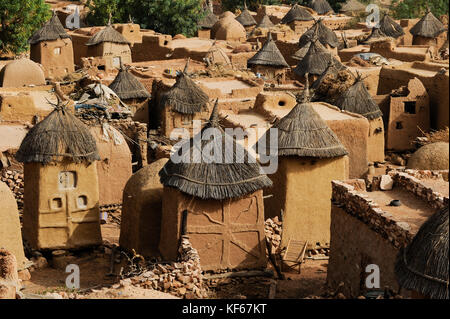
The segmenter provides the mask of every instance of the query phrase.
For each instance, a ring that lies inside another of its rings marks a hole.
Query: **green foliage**
[[[264,5],[275,5],[283,3],[283,1],[281,0],[246,0],[246,3],[249,10],[251,10],[256,11],[259,6]],[[233,12],[238,9],[242,11],[244,7],[244,0],[222,0],[222,6],[225,12],[226,11],[231,11]],[[303,0],[298,0],[301,1]]]
[[[342,6],[347,0],[328,0],[328,1],[330,5],[333,9],[335,12],[339,12]],[[363,1],[359,1],[362,2],[363,4]]]
[[[89,25],[98,26],[103,26],[108,24],[111,15],[111,23],[119,23],[128,22],[130,12],[130,8],[134,0],[88,0],[86,4],[89,10],[89,11],[86,17],[86,21]]]
[[[393,0],[390,8],[395,18],[398,19],[421,18],[425,14],[428,8],[438,19],[441,15],[448,14],[449,8],[449,4],[448,0]]]
[[[46,4],[44,0],[0,0],[0,51],[5,53],[10,52],[17,54],[26,51],[28,48],[28,40],[30,36],[48,20],[50,19],[51,15],[50,7]]]

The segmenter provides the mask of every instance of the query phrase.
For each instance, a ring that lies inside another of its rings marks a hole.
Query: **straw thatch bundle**
[[[106,42],[121,44],[130,44],[128,40],[120,33],[114,29],[111,25],[107,25],[106,27],[98,32],[87,41],[86,45],[89,46],[93,46],[101,43]]]
[[[260,22],[257,24],[256,28],[266,28],[268,29],[274,27],[274,25],[270,19],[267,15],[264,15]]]
[[[288,114],[277,122],[273,127],[278,129],[278,155],[283,156],[293,156],[323,158],[332,158],[347,155],[348,153],[335,134],[327,125],[325,122],[314,110],[306,95]],[[270,140],[270,130],[268,130],[262,138],[266,138],[266,142]],[[268,144],[268,149],[272,146]]]
[[[394,38],[397,38],[405,34],[403,28],[390,17],[389,15],[385,14],[382,19],[381,19],[379,28],[386,36]]]
[[[330,5],[327,1],[328,0],[311,0],[308,6],[318,13],[318,14],[323,15],[329,13],[334,13],[334,11]]]
[[[149,93],[144,86],[135,76],[130,73],[128,68],[121,67],[119,72],[113,81],[108,87],[113,90],[119,97],[120,99],[124,100],[128,99],[151,98]]]
[[[370,120],[378,118],[382,116],[382,113],[375,101],[373,100],[360,76],[358,76],[354,84],[337,99],[335,103],[341,110],[344,110],[362,115]]]
[[[52,18],[48,21],[45,24],[42,28],[38,30],[30,37],[29,42],[31,45],[36,44],[43,41],[50,41],[60,39],[71,38],[66,32],[55,12],[53,12]]]
[[[313,16],[311,15],[309,11],[296,4],[294,4],[294,5],[282,19],[280,22],[282,24],[288,24],[295,21],[307,21],[314,20]]]
[[[343,5],[339,11],[342,12],[352,12],[352,13],[360,11],[365,11],[366,6],[358,1],[356,0],[349,0]]]
[[[161,101],[161,106],[164,108],[170,106],[173,111],[184,114],[193,114],[201,111],[206,108],[209,101],[209,98],[207,94],[201,90],[187,74],[187,70],[189,62],[189,59],[183,72],[180,72],[177,76],[176,82],[170,90],[163,94]]]
[[[177,153],[181,158],[181,162],[175,163],[172,156],[159,173],[161,182],[164,186],[176,188],[182,192],[203,199],[221,200],[240,197],[254,192],[265,187],[273,186],[271,180],[265,175],[260,173],[260,168],[255,159],[250,159],[250,155],[241,145],[237,144],[235,138],[225,133],[219,124],[217,100],[208,123],[197,136],[185,142],[188,150],[184,154],[180,153],[185,147],[181,146]],[[205,149],[210,149],[217,153],[209,160],[202,155]],[[215,136],[205,140],[201,139],[207,129]]]
[[[385,34],[378,28],[374,27],[373,29],[372,27],[371,33],[363,42],[364,44],[368,44],[376,42],[383,41],[387,40],[392,39]]]
[[[252,58],[247,61],[248,65],[264,65],[284,68],[289,66],[273,40],[270,32],[269,32],[267,40],[263,46]]]
[[[305,56],[309,49],[311,44],[311,40],[310,42],[308,42],[302,47],[294,53],[291,57],[296,60],[302,60]]]
[[[59,103],[52,112],[40,122],[35,125],[27,134],[23,140],[16,154],[16,158],[19,162],[28,163],[35,162],[45,164],[65,158],[69,158],[75,162],[92,162],[96,160],[100,160],[95,139],[90,132],[88,127],[62,106]]]
[[[257,24],[255,20],[248,9],[247,8],[245,1],[244,4],[244,9],[238,17],[235,19],[245,27],[247,27],[252,26]]]
[[[340,64],[332,54],[324,47],[320,43],[317,38],[312,40],[308,49],[304,57],[299,62],[293,72],[299,76],[303,76],[307,73],[314,75],[320,75],[324,72],[327,67],[329,63],[333,61],[333,63]]]
[[[215,23],[219,21],[219,20],[216,15],[214,15],[209,6],[205,9],[204,15],[205,14],[203,18],[198,22],[198,26],[201,28],[206,29],[211,29],[214,25]]]
[[[439,20],[429,11],[426,15],[419,20],[410,30],[410,33],[415,36],[419,36],[429,38],[434,38],[446,30],[445,27],[440,20]]]
[[[214,42],[210,49],[205,56],[205,59],[207,59],[211,65],[221,65],[226,66],[231,65],[231,62],[228,56],[223,49],[219,46],[218,46],[216,41],[214,41]]]
[[[318,101],[325,101],[333,104],[334,100],[337,98],[350,87],[354,84],[355,78],[353,75],[344,65],[331,62],[328,66],[326,70],[321,74],[319,78],[312,83],[311,87],[314,91],[314,95],[313,100]]]
[[[322,19],[318,19],[312,27],[307,30],[299,39],[299,47],[304,47],[307,43],[311,41],[315,34],[317,35],[319,41],[324,45],[328,45],[333,48],[337,47],[339,45],[339,41],[336,35],[332,30],[327,27],[322,23]]]
[[[449,207],[446,208],[433,214],[421,227],[410,244],[406,247],[401,249],[397,257],[395,268],[398,283],[404,288],[418,292],[433,299],[449,299]]]

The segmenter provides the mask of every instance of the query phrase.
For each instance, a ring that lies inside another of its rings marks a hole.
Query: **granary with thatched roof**
[[[245,42],[247,37],[247,33],[245,27],[240,23],[236,20],[234,14],[228,11],[222,15],[218,22],[216,22],[211,30],[211,38],[218,40],[222,40],[234,42]]]
[[[161,134],[169,137],[172,132],[175,128],[182,128],[187,129],[191,134],[193,131],[193,121],[206,121],[209,116],[209,97],[190,77],[188,73],[189,58],[184,69],[178,72],[175,84],[162,94],[160,95],[159,102],[156,100],[158,107],[158,116],[160,123]]]
[[[370,44],[376,42],[392,40],[392,38],[383,33],[379,27],[373,27],[371,31],[371,32],[367,38],[363,40],[363,44]]]
[[[295,32],[300,31],[314,23],[314,18],[310,12],[311,9],[300,6],[298,4],[294,4],[292,7],[281,20],[279,23],[289,25]]]
[[[327,0],[310,0],[309,4],[307,5],[320,15],[332,14],[334,11],[330,5]]]
[[[317,79],[326,69],[329,64],[333,63],[337,65],[342,65],[333,54],[322,45],[317,36],[314,36],[310,41],[308,45],[308,43],[302,48],[294,54],[295,58],[300,60],[296,67],[295,67],[293,71],[296,76],[299,80],[303,80],[307,73],[313,81]]]
[[[44,72],[46,78],[56,78],[63,77],[68,74],[74,72],[74,58],[73,47],[71,38],[64,29],[57,15],[54,12],[52,17],[49,21],[45,23],[43,27],[35,32],[29,39],[30,47],[30,59],[35,62],[39,63],[43,66]]]
[[[447,30],[441,21],[435,17],[431,11],[428,11],[409,31],[413,36],[413,45],[427,45],[440,46],[444,42],[446,37],[441,37],[442,41],[438,41],[438,37]]]
[[[248,66],[252,68],[253,72],[263,75],[266,79],[271,80],[277,80],[278,83],[283,83],[285,80],[286,71],[289,66],[281,53],[275,43],[270,32],[269,32],[267,40],[261,49],[251,58],[247,62]]]
[[[273,22],[272,22],[267,14],[265,14],[258,24],[257,24],[255,28],[268,29],[269,29],[275,26],[274,25]]]
[[[239,16],[236,17],[236,20],[244,26],[247,31],[249,31],[254,28],[257,24],[257,23],[252,15],[248,9],[245,0],[244,2],[244,9]]]
[[[365,180],[332,181],[331,242],[327,275],[327,284],[333,290],[338,288],[348,298],[355,298],[361,295],[374,298],[383,292],[391,296],[398,294],[404,298],[418,298],[449,299],[448,248],[448,183],[438,173],[432,177],[434,182],[430,183],[430,175],[426,176],[423,171],[409,170],[402,172],[393,170],[386,175],[374,176],[373,181],[380,184],[367,190]],[[369,273],[375,274],[373,265],[377,265],[379,287],[371,287],[361,283],[361,278],[367,278]]]
[[[405,34],[403,28],[387,14],[386,13],[380,21],[379,26],[381,32],[387,36],[393,38],[397,39]]]
[[[217,100],[209,121],[199,133],[191,139],[185,141],[159,172],[161,182],[164,186],[161,231],[159,250],[165,260],[176,260],[178,245],[181,237],[187,234],[192,245],[199,253],[202,270],[243,269],[264,269],[266,265],[264,222],[263,188],[272,186],[272,182],[261,170],[259,165],[246,149],[236,142],[236,137],[227,134],[219,123],[218,112]]]
[[[95,140],[88,128],[67,109],[59,103],[52,112],[28,132],[16,154],[16,159],[24,164],[24,200],[23,231],[24,237],[34,249],[67,249],[78,248],[101,244],[101,237],[99,217],[99,192],[96,160],[100,159]]]
[[[366,6],[357,0],[349,0],[344,4],[342,5],[339,11],[342,13],[343,13],[350,16],[356,16],[359,14],[357,13],[364,12],[366,7]]]
[[[141,82],[130,72],[129,68],[122,65],[117,75],[113,81],[109,86],[110,89],[114,91],[121,100],[129,106],[131,112],[135,119],[138,118],[143,122],[148,123],[148,100],[151,96],[150,94]]]
[[[384,127],[382,115],[383,115],[379,107],[369,93],[364,82],[359,74],[353,85],[344,92],[334,101],[334,105],[338,106],[342,110],[362,115],[368,119],[370,127],[368,146],[368,156],[369,162],[384,162],[385,157],[384,150],[385,144]]]
[[[315,36],[322,45],[330,51],[333,55],[337,56],[337,48],[339,44],[339,40],[334,32],[322,23],[322,18],[316,21],[312,27],[308,29],[305,33],[303,33],[299,40],[298,44],[301,49],[308,45]]]
[[[88,47],[87,54],[89,56],[101,58],[104,63],[104,67],[106,72],[116,69],[119,69],[121,64],[130,64],[132,61],[130,42],[120,33],[114,29],[110,23],[95,34],[85,43]]]
[[[409,245],[400,250],[397,259],[395,270],[398,282],[400,287],[413,291],[413,298],[440,299],[449,299],[450,294],[449,281],[449,208],[448,206],[430,217],[421,227]]]
[[[277,151],[278,159],[278,168],[275,174],[269,175],[274,184],[272,188],[265,190],[266,196],[273,195],[265,200],[266,217],[281,216],[283,221],[283,232],[281,242],[281,247],[287,247],[291,241],[301,241],[301,245],[307,244],[308,249],[328,247],[330,233],[331,181],[337,179],[348,179],[348,153],[336,135],[314,109],[309,100],[309,94],[305,94],[288,114],[273,125],[278,132],[278,145],[266,147],[273,153]],[[272,131],[267,131],[260,141],[261,146],[268,143]],[[260,154],[266,152],[259,149]]]
[[[219,20],[215,14],[214,16],[213,10],[212,12],[211,6],[208,5],[205,9],[203,18],[197,24],[199,28],[198,31],[198,37],[201,38],[205,38],[210,39],[211,37],[211,30],[215,23],[217,23]]]
[[[230,59],[227,54],[223,49],[222,47],[218,45],[217,41],[214,41],[211,47],[206,54],[204,60],[209,68],[209,66],[222,66],[227,67],[227,66],[231,67],[232,65]]]

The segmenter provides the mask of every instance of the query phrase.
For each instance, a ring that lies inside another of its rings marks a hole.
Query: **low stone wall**
[[[17,202],[18,208],[20,211],[23,209],[24,187],[24,180],[23,171],[15,170],[11,170],[5,169],[1,171],[0,180],[6,184],[11,190]]]
[[[188,237],[184,236],[182,238],[179,251],[180,255],[180,261],[166,264],[156,264],[153,268],[146,271],[138,276],[130,278],[133,285],[137,285],[147,289],[153,289],[169,293],[181,297],[189,299],[198,298],[207,298],[206,287],[203,282],[203,279],[199,256],[197,250],[193,248],[189,241]]]

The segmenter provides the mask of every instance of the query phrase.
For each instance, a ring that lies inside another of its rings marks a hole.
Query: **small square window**
[[[62,199],[60,198],[54,198],[53,200],[52,198],[51,205],[51,209],[58,209],[62,208]]]
[[[55,49],[54,47],[54,54],[56,55],[60,55],[61,53],[61,48],[60,47],[56,47]]]
[[[396,129],[398,130],[403,129],[403,127],[402,122],[396,122]]]
[[[416,101],[405,101],[404,104],[404,112],[410,114],[416,114]]]
[[[78,208],[86,208],[87,206],[87,197],[84,195],[82,195],[77,198],[77,204]]]

